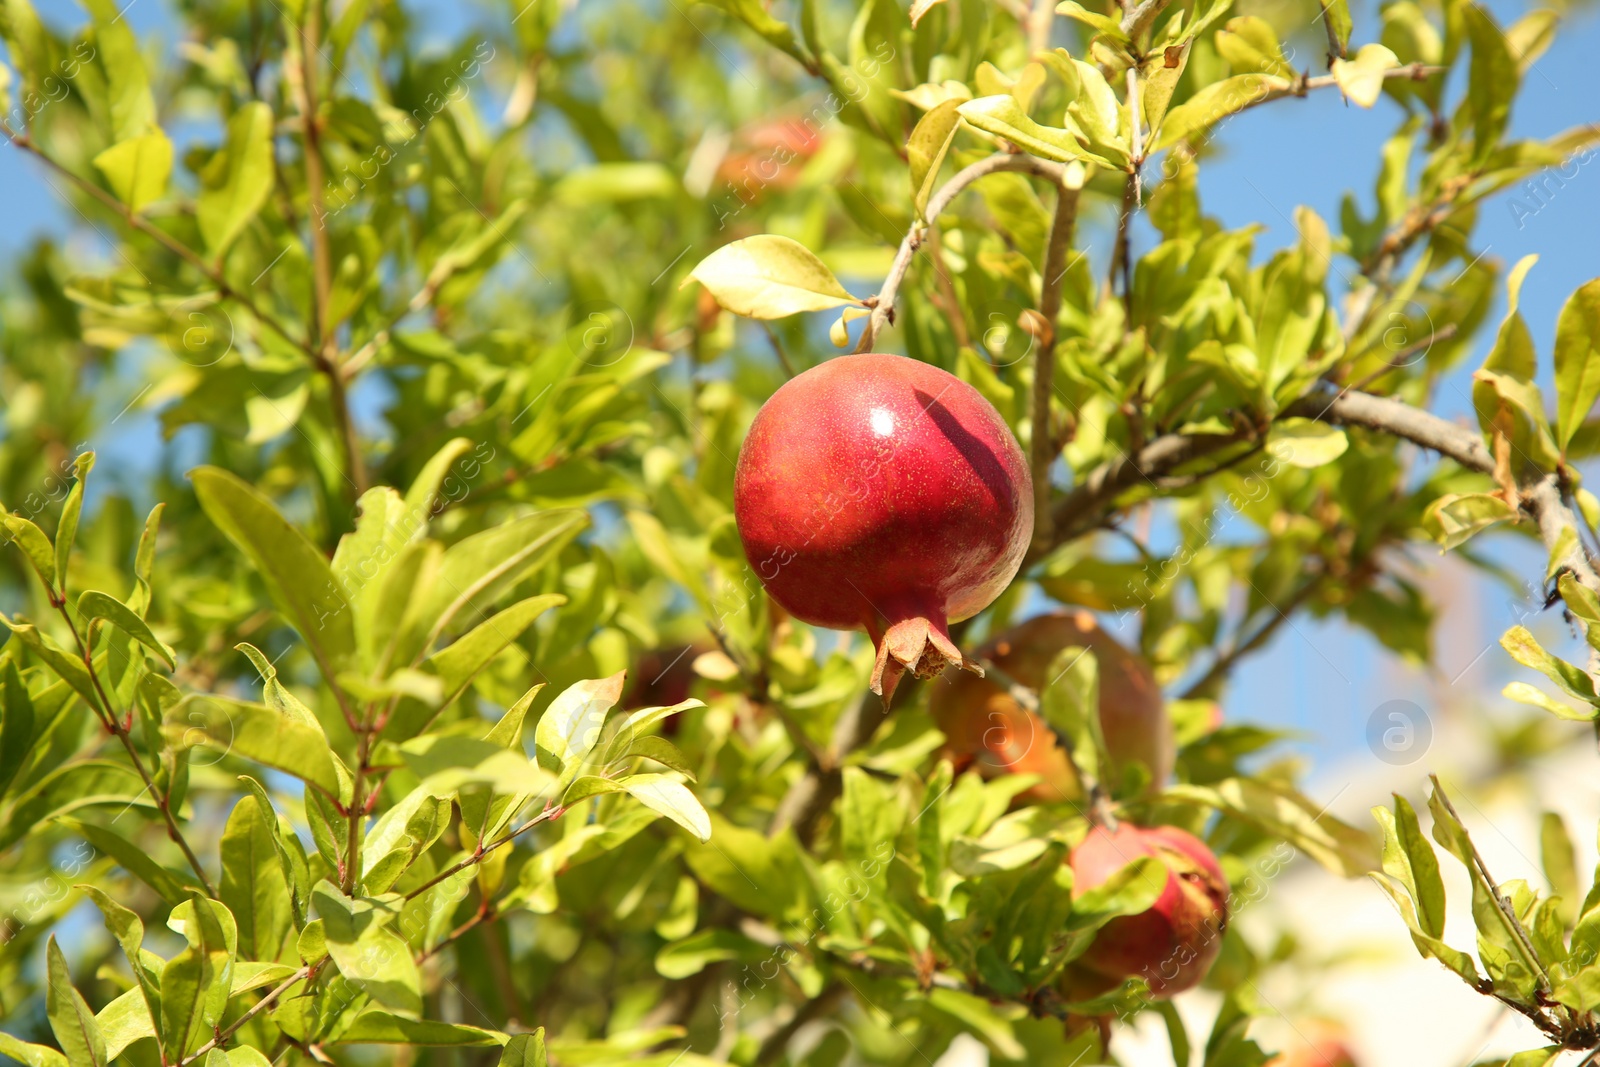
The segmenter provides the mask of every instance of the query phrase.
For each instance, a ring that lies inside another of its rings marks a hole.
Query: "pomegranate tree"
[[[1175,758],[1174,737],[1160,689],[1148,663],[1105,632],[1089,611],[1043,614],[1012,627],[980,647],[976,658],[994,663],[1009,679],[1037,692],[1049,683],[1048,668],[1060,652],[1074,645],[1090,649],[1096,657],[1099,676],[1098,714],[1114,781],[1121,769],[1134,761],[1144,764],[1154,788],[1171,774]],[[959,762],[970,758],[982,775],[1033,774],[1042,778],[1023,798],[1043,802],[1080,798],[1083,792],[1074,769],[1051,730],[1038,715],[1023,708],[997,680],[949,674],[937,683],[930,696],[930,712],[947,736],[947,751]]]
[[[1114,980],[1137,976],[1145,979],[1153,995],[1164,998],[1191,988],[1201,981],[1218,955],[1229,915],[1229,884],[1210,848],[1190,833],[1174,827],[1142,828],[1123,821],[1113,831],[1097,825],[1069,856],[1075,898],[1102,885],[1126,865],[1143,857],[1157,858],[1167,875],[1155,903],[1143,912],[1116,917],[1100,929],[1088,951],[1074,962],[1077,968]]]
[[[904,671],[931,678],[951,663],[976,671],[949,637],[948,622],[970,617],[991,603],[1015,576],[1028,543],[1033,523],[1032,486],[1024,456],[1004,420],[976,389],[938,368],[905,357],[871,353],[836,357],[783,384],[757,413],[740,454],[735,481],[735,513],[746,556],[772,597],[799,620],[827,628],[867,630],[878,647],[871,688],[888,701]]]

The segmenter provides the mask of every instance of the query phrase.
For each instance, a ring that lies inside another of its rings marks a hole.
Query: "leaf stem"
[[[205,1057],[207,1053],[225,1044],[229,1038],[256,1016],[266,1009],[280,996],[295,984],[313,977],[321,962],[302,967],[284,980],[248,1009],[236,1020],[219,1031],[214,1038],[180,1061],[176,1067],[185,1067]]]
[[[543,810],[497,840],[486,845],[481,845],[470,855],[442,871],[421,886],[406,894],[404,899],[408,901],[414,899],[450,877],[480,862],[485,856],[510,843],[523,833],[542,823],[554,820],[562,815],[566,809],[559,805],[548,804]]]
[[[1022,172],[1045,178],[1060,186],[1063,172],[1059,164],[1022,154],[1001,152],[974,163],[959,172],[930,196],[924,215],[931,226],[959,193],[981,178],[999,172]],[[854,351],[858,353],[871,351],[883,326],[893,323],[896,297],[914,256],[923,242],[926,228],[921,222],[914,222],[899,248]]]

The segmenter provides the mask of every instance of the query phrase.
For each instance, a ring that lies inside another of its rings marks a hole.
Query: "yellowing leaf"
[[[1082,160],[1113,166],[1110,160],[1096,154],[1081,144],[1073,133],[1066,129],[1042,126],[1029,118],[1010,93],[981,97],[963,104],[958,109],[961,117],[977,129],[1005,139],[1033,155],[1060,162]]]
[[[760,235],[727,244],[699,263],[684,284],[691,280],[701,282],[723,308],[740,315],[758,319],[776,319],[807,311],[816,311],[858,302],[815,254],[790,238],[774,235]]]
[[[1381,94],[1386,72],[1400,66],[1399,60],[1391,50],[1380,44],[1370,43],[1362,46],[1353,60],[1334,59],[1331,72],[1339,87],[1351,101],[1362,107],[1371,108]]]
[[[1422,518],[1422,525],[1446,550],[1456,547],[1484,529],[1503,521],[1515,520],[1517,512],[1496,494],[1449,494],[1439,498],[1429,505]]]
[[[667,817],[691,833],[701,842],[710,841],[711,827],[708,813],[690,790],[669,774],[639,774],[620,780],[626,791],[647,808]]]
[[[938,177],[939,172],[960,122],[959,103],[954,100],[947,100],[925,114],[915,127],[907,144],[913,202],[919,215],[924,212]]]

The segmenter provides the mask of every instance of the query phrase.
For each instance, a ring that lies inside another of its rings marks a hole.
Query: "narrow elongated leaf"
[[[4,797],[6,790],[29,754],[34,731],[35,715],[34,703],[13,659],[8,656],[0,667],[0,798]]]
[[[266,202],[274,180],[274,165],[272,150],[273,115],[266,103],[252,102],[238,108],[228,122],[225,145],[200,172],[201,190],[197,206],[199,227],[208,251],[215,257],[224,253]],[[321,219],[312,221],[314,225],[325,225]]]
[[[350,898],[325,879],[313,889],[313,900],[324,923],[328,951],[343,976],[386,1009],[408,1019],[419,1018],[422,1006],[420,977],[409,944],[387,927],[399,917],[400,898],[393,893],[384,898]]]
[[[7,513],[0,517],[13,542],[17,544],[47,589],[55,589],[56,562],[54,548],[39,527],[24,517]]]
[[[47,943],[46,1013],[51,1027],[70,1067],[106,1067],[108,1060],[104,1038],[87,1003],[73,985],[64,955],[52,933]]]
[[[292,923],[290,887],[278,857],[280,845],[274,841],[273,829],[267,821],[277,819],[269,809],[264,813],[256,796],[246,795],[236,803],[226,825],[220,845],[222,876],[219,888],[220,898],[236,918],[239,953],[246,959],[273,962],[279,958]]]
[[[859,303],[815,254],[790,238],[774,235],[760,235],[726,244],[700,262],[685,281],[700,281],[722,307],[738,315],[759,319],[776,319],[807,311],[816,311]]]
[[[430,1020],[414,1020],[379,1011],[367,1011],[359,1015],[349,1028],[341,1031],[331,1044],[399,1044],[441,1047],[483,1047],[503,1044],[509,1039],[502,1032]]]
[[[17,1061],[27,1067],[68,1067],[68,1061],[62,1053],[52,1047],[25,1042],[4,1031],[0,1031],[0,1053]]]
[[[434,643],[457,615],[470,605],[482,607],[526,574],[550,561],[589,523],[586,513],[576,510],[556,510],[537,513],[484,531],[449,547],[444,554],[425,616],[435,619],[424,649],[414,650],[418,654]]]
[[[135,843],[116,833],[99,826],[76,819],[64,819],[60,821],[70,827],[99,851],[109,856],[127,871],[151,887],[170,905],[176,905],[186,900],[199,887],[191,873],[171,870],[161,865]]]
[[[108,622],[157,654],[170,669],[176,668],[173,650],[154,635],[147,623],[124,604],[104,592],[89,590],[79,595],[77,606],[79,614],[86,620],[102,619]]]
[[[441,679],[443,694],[438,708],[446,708],[462,695],[480,671],[513,642],[541,615],[550,608],[565,603],[568,598],[559,594],[546,594],[521,601],[485,621],[427,659],[423,664]]]
[[[907,143],[913,203],[919,215],[923,214],[938,178],[939,172],[960,122],[957,101],[947,100],[927,112],[919,121]]]
[[[179,924],[188,945],[165,964],[161,981],[161,1046],[171,1058],[189,1055],[208,1039],[225,1003],[229,989],[231,955],[226,932],[213,907],[221,907],[195,893],[186,904],[174,909],[168,925]]]
[[[331,796],[339,796],[342,786],[327,740],[321,732],[262,705],[206,696],[192,696],[168,712],[161,729],[172,743],[185,748],[205,743],[227,754],[243,757],[292,775],[319,787]]]
[[[1557,443],[1564,454],[1573,437],[1600,398],[1600,277],[1588,282],[1575,291],[1563,307],[1557,323],[1554,351],[1555,378],[1557,397]]]
[[[108,928],[117,939],[136,978],[135,992],[138,1001],[145,1009],[142,1025],[155,1037],[152,1019],[160,1016],[160,974],[146,965],[142,945],[145,927],[137,914],[109,897],[99,888],[87,884],[78,887],[92,899],[103,914]],[[105,1034],[108,1058],[115,1058],[127,1044]],[[98,1017],[105,1031],[105,1012]],[[137,1024],[137,1012],[131,1012]]]
[[[103,706],[90,674],[82,659],[64,649],[52,638],[38,630],[33,624],[15,621],[0,614],[0,622],[89,704],[91,708],[99,708]]]
[[[975,128],[1010,141],[1034,155],[1060,162],[1079,160],[1113,166],[1113,162],[1089,149],[1070,130],[1044,126],[1033,121],[1010,93],[985,96],[958,105],[959,115]]]
[[[54,546],[55,566],[55,586],[58,591],[65,592],[68,564],[75,543],[87,478],[95,463],[95,453],[91,451],[79,453],[74,462],[75,481],[67,496],[57,528]]]
[[[1201,803],[1233,815],[1291,843],[1327,869],[1346,877],[1354,877],[1379,868],[1379,853],[1373,838],[1336,818],[1319,805],[1280,784],[1245,778],[1229,778],[1210,786],[1180,785],[1169,788],[1164,796]]]
[[[353,654],[355,645],[351,609],[335,582],[326,557],[257,490],[227,471],[214,467],[201,467],[190,473],[196,494],[208,516],[262,573],[275,603],[314,653],[330,684]],[[265,107],[252,104],[241,110]]]

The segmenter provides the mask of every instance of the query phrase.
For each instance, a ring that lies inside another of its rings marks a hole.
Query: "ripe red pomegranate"
[[[1081,967],[1110,978],[1144,977],[1153,995],[1164,998],[1196,986],[1206,974],[1220,950],[1222,933],[1226,930],[1230,887],[1215,857],[1204,843],[1181,829],[1170,827],[1142,828],[1123,821],[1113,832],[1096,826],[1070,856],[1075,897],[1101,885],[1124,866],[1143,856],[1156,857],[1167,870],[1166,881],[1154,905],[1142,913],[1117,917],[1101,928],[1087,952],[1075,961]]]
[[[865,628],[879,648],[871,686],[887,702],[904,670],[929,678],[951,663],[976,671],[948,635],[948,621],[968,618],[990,604],[1014,577],[1029,541],[1033,519],[1031,479],[1021,450],[1000,414],[971,386],[932,365],[890,354],[860,354],[835,357],[785,383],[757,413],[738,459],[735,486],[736,518],[746,557],[776,602],[802,621],[835,629]]]
[[[1076,645],[1094,651],[1099,671],[1099,717],[1108,752],[1116,766],[1108,777],[1114,781],[1118,769],[1137,760],[1151,773],[1151,788],[1157,788],[1172,774],[1175,758],[1174,736],[1159,686],[1147,662],[1106,633],[1088,611],[1045,614],[1018,624],[983,645],[977,658],[991,661],[1013,681],[1037,692],[1052,680],[1047,676],[1051,663],[1062,650]],[[989,778],[1007,774],[1038,774],[1042,781],[1022,795],[1022,799],[1044,802],[1079,799],[1084,793],[1070,762],[1043,719],[1023,708],[996,680],[951,674],[940,679],[930,693],[930,712],[947,737],[948,752],[957,760],[972,758],[979,772]]]

